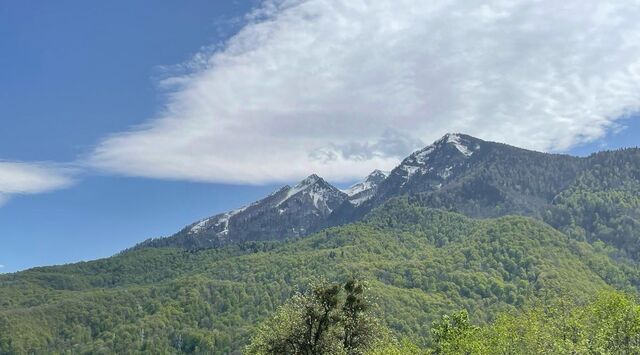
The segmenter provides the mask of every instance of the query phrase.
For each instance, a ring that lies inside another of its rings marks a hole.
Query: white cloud
[[[0,206],[7,201],[10,196],[18,194],[34,194],[41,193],[63,188],[70,185],[74,182],[72,176],[76,170],[72,168],[58,165],[45,163],[35,163],[13,162],[0,161]]]
[[[198,54],[192,61],[181,66],[193,72],[168,78],[163,84],[173,88],[161,113],[144,125],[106,138],[98,145],[89,161],[92,165],[126,175],[219,182],[256,183],[297,179],[313,172],[335,180],[361,176],[376,168],[389,168],[410,151],[452,130],[535,149],[558,151],[601,137],[616,126],[616,120],[640,109],[640,2],[636,0],[614,1],[583,0],[495,1],[490,2],[401,0],[271,0],[248,16],[248,24],[223,47]]]

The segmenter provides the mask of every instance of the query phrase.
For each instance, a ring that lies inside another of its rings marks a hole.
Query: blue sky
[[[0,159],[15,161],[45,161],[68,162],[87,152],[105,134],[124,129],[149,117],[157,110],[160,99],[155,80],[160,65],[179,63],[188,59],[204,45],[223,40],[237,29],[239,18],[253,5],[249,2],[190,1],[188,6],[178,1],[155,1],[152,12],[147,1],[87,2],[83,1],[25,2],[0,2],[0,96]],[[107,256],[149,237],[169,234],[195,219],[253,200],[271,191],[273,186],[232,186],[107,176],[86,175],[73,188],[13,198],[0,208],[0,265],[4,265],[0,272],[9,272],[33,266],[63,263]]]
[[[466,15],[463,22],[420,1],[407,1],[404,8],[385,0],[357,6],[336,0],[287,1],[58,1],[0,2],[0,163],[0,207],[0,272],[11,272],[39,265],[59,264],[108,256],[147,238],[168,235],[198,219],[251,202],[314,171],[343,187],[375,168],[388,169],[408,153],[452,130],[534,149],[585,155],[597,150],[637,145],[640,69],[640,27],[637,23],[638,6],[601,7],[597,1],[569,2],[557,10],[552,1],[542,1],[543,12],[515,2],[479,8],[451,0],[449,6]],[[615,16],[615,25],[599,20]],[[583,39],[586,27],[594,38]]]

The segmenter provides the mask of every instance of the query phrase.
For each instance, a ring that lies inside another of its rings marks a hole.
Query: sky
[[[107,1],[0,1],[0,272],[12,272],[32,267],[106,257],[150,237],[166,236],[199,219],[242,206],[315,172],[340,186],[346,186],[376,169],[390,169],[405,156],[451,131],[542,151],[587,155],[597,150],[636,146],[640,133],[640,2],[635,0],[601,2],[596,0],[558,1],[367,0]]]

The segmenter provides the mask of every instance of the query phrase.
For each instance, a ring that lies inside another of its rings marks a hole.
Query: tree
[[[371,313],[371,305],[365,296],[366,286],[355,280],[349,280],[343,285],[320,281],[311,285],[308,291],[294,295],[291,300],[279,308],[275,315],[261,325],[246,350],[247,354],[302,354],[306,355],[323,354],[362,354],[373,348],[375,343],[387,337],[387,333]]]
[[[467,310],[463,310],[450,315],[443,315],[441,319],[433,322],[431,331],[435,345],[435,353],[440,354],[457,353],[458,351],[457,347],[465,337],[471,336],[474,332],[478,330],[478,327],[472,325],[469,320],[469,316]]]

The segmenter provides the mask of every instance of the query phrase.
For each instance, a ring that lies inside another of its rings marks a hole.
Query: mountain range
[[[248,206],[198,221],[169,237],[147,240],[110,258],[60,266],[41,267],[0,276],[0,354],[45,353],[207,353],[240,354],[257,325],[314,278],[342,281],[355,276],[369,284],[382,321],[399,338],[407,337],[420,346],[431,343],[430,323],[446,313],[465,308],[477,323],[489,322],[503,312],[515,312],[556,299],[586,300],[602,290],[618,289],[637,295],[640,288],[640,148],[601,152],[583,157],[536,152],[479,139],[463,134],[450,134],[408,156],[389,172],[376,171],[344,192],[315,174],[292,186],[286,186]]]
[[[430,145],[411,154],[390,172],[375,170],[361,182],[341,191],[314,173],[294,186],[284,186],[270,195],[245,207],[210,217],[194,223],[168,238],[150,239],[136,247],[176,247],[195,249],[223,246],[232,243],[300,238],[326,228],[358,221],[372,210],[393,198],[407,196],[415,203],[424,207],[439,208],[477,218],[497,217],[516,214],[551,221],[550,210],[556,210],[561,198],[580,186],[586,176],[603,173],[603,169],[625,172],[624,181],[614,183],[619,186],[602,184],[597,190],[613,190],[623,187],[630,192],[638,192],[639,160],[639,149],[604,152],[585,157],[535,152],[499,143],[485,141],[468,135],[449,133]],[[636,234],[639,227],[634,225],[633,229]]]

